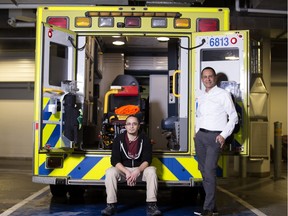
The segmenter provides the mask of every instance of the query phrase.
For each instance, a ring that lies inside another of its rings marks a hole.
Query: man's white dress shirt
[[[199,96],[198,100],[198,104],[196,112],[196,132],[201,128],[212,131],[223,131],[219,134],[225,139],[232,134],[234,127],[238,122],[238,116],[236,111],[235,106],[232,100],[231,94],[227,91],[219,87],[215,86],[207,92],[205,91]]]

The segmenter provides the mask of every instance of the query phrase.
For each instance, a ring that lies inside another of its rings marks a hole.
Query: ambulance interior
[[[180,38],[171,38],[167,41],[160,41],[155,37],[135,37],[129,36],[117,38],[109,36],[98,37],[79,38],[80,43],[79,48],[86,42],[86,53],[84,57],[83,52],[78,51],[77,86],[79,90],[77,94],[82,95],[83,113],[83,140],[81,144],[81,149],[92,150],[109,150],[113,144],[114,137],[125,130],[124,126],[126,117],[131,114],[138,116],[141,122],[141,131],[147,134],[151,140],[154,151],[187,151],[187,143],[180,150],[179,140],[180,130],[179,121],[179,104],[180,100],[173,95],[172,90],[173,85],[172,81],[173,71],[179,70],[181,54],[179,47]],[[180,89],[175,85],[180,85],[179,81],[180,73],[174,75],[175,92],[179,93]],[[114,41],[123,42],[123,45],[113,45]],[[187,128],[187,116],[185,122],[185,131]],[[85,65],[79,63],[85,59]],[[83,85],[80,80],[83,79]],[[184,135],[187,136],[187,130]],[[183,141],[188,138],[184,137]]]

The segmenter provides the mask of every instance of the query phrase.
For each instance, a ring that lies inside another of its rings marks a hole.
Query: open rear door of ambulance
[[[42,54],[41,74],[42,78],[41,89],[41,106],[40,118],[41,122],[40,131],[40,150],[48,150],[51,152],[63,149],[67,150],[72,149],[75,142],[75,136],[77,136],[77,130],[69,127],[69,122],[65,122],[65,115],[63,101],[68,94],[70,98],[70,92],[76,90],[75,72],[75,68],[77,40],[75,33],[64,28],[56,27],[56,26],[44,23],[43,26]],[[68,135],[65,134],[68,130],[70,131]],[[73,102],[73,97],[69,99]]]
[[[223,153],[248,155],[249,147],[248,149],[249,141],[248,132],[249,118],[248,119],[249,88],[249,32],[245,30],[241,31],[230,31],[208,32],[200,32],[192,34],[192,47],[198,47],[192,50],[192,73],[194,73],[193,88],[192,96],[195,107],[192,107],[192,122],[195,122],[195,113],[197,106],[197,98],[200,92],[204,90],[204,86],[201,82],[201,78],[200,74],[202,69],[209,66],[215,69],[217,76],[217,84],[218,86],[227,90],[233,95],[236,101],[235,105],[237,110],[240,122],[240,130],[232,136],[234,137],[231,142],[226,144]],[[192,152],[196,152],[194,148]]]

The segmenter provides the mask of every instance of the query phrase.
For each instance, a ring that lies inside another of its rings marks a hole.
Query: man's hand
[[[219,143],[221,149],[222,147],[223,149],[223,145],[225,144],[225,139],[220,135],[219,134],[216,138],[215,142],[218,143]]]
[[[134,171],[130,173],[130,171],[128,175],[126,173],[126,177],[127,185],[130,186],[135,186],[137,181],[137,179],[139,176],[141,172],[140,171],[138,167],[137,169],[133,170]]]
[[[125,173],[127,184],[128,186],[132,186],[131,183],[132,185],[131,178],[131,172],[128,170],[126,170]]]

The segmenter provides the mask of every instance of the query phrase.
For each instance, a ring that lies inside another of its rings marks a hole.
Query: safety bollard
[[[273,154],[274,160],[274,180],[280,179],[281,177],[281,170],[282,152],[282,123],[277,121],[278,122],[274,122],[274,156]]]

